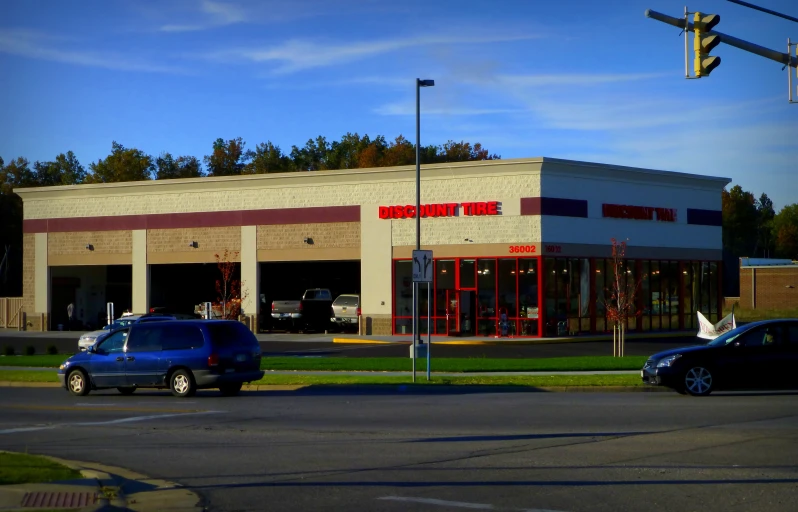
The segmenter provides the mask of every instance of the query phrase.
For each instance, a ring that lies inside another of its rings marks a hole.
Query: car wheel
[[[136,391],[136,387],[118,387],[117,390],[123,395],[131,395]]]
[[[242,388],[243,383],[232,383],[228,384],[220,385],[219,390],[223,396],[234,396],[238,394]]]
[[[67,375],[67,386],[70,393],[76,396],[84,396],[88,394],[90,390],[88,379],[85,373],[81,370],[74,370]]]
[[[196,392],[196,386],[193,380],[193,378],[190,372],[181,369],[176,371],[171,375],[170,382],[170,389],[173,395],[179,397],[188,397],[193,396]]]
[[[684,390],[689,394],[695,396],[705,396],[710,394],[714,386],[714,380],[711,372],[707,368],[698,366],[688,369],[684,376]]]

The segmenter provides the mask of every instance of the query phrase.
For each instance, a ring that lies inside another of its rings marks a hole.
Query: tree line
[[[72,151],[59,154],[51,161],[35,161],[32,165],[25,157],[18,157],[6,163],[0,155],[0,272],[0,296],[19,296],[22,292],[22,202],[20,197],[12,192],[14,188],[100,183],[273,173],[280,172],[301,172],[410,165],[415,163],[415,145],[400,135],[390,142],[382,134],[373,138],[355,133],[347,133],[338,140],[328,141],[323,135],[309,140],[301,147],[293,145],[287,153],[270,141],[258,144],[249,150],[241,137],[226,140],[220,137],[213,142],[210,153],[201,159],[190,155],[175,156],[166,151],[154,157],[139,149],[126,147],[113,140],[110,154],[84,167]],[[449,141],[443,144],[420,146],[420,161],[424,164],[500,159],[499,155],[491,153],[479,143]]]

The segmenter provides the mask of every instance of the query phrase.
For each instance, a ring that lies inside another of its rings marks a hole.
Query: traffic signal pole
[[[721,42],[740,49],[769,59],[794,68],[798,69],[798,57],[793,57],[788,53],[786,54],[757,45],[726,34],[714,31],[708,31],[707,35],[716,35],[720,37]],[[684,19],[672,17],[649,9],[645,11],[646,17],[692,32],[695,32],[693,24]]]

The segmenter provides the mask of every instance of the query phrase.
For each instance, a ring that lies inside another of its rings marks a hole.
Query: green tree
[[[294,168],[299,171],[314,171],[331,169],[328,165],[328,154],[330,147],[325,137],[319,136],[315,139],[309,139],[301,150],[296,146],[292,146],[292,150],[290,155]]]
[[[406,139],[400,134],[385,150],[381,164],[384,166],[396,166],[411,165],[415,163],[415,145]]]
[[[137,149],[125,147],[113,140],[111,154],[105,158],[89,165],[91,172],[86,178],[85,183],[106,183],[151,180],[155,166],[152,157]]]
[[[776,256],[782,258],[790,258],[798,261],[798,203],[794,203],[786,206],[775,216],[772,223],[773,235],[775,240]]]
[[[168,179],[189,178],[203,177],[202,170],[200,161],[196,157],[190,156],[182,156],[175,159],[170,153],[166,152],[156,159],[156,180]]]
[[[50,161],[42,162],[36,161],[33,166],[35,171],[35,180],[38,186],[46,186],[73,185],[83,183],[87,176],[86,170],[80,163],[72,151],[68,151],[66,154],[62,153],[57,156],[54,161]]]
[[[775,211],[773,207],[773,203],[765,193],[762,193],[756,204],[757,214],[757,246],[754,254],[764,257],[768,257],[772,256],[775,248],[775,241],[773,235],[773,228],[772,223],[775,216]]]
[[[209,176],[224,176],[239,175],[243,172],[247,162],[252,158],[253,153],[245,150],[245,143],[241,137],[229,140],[229,141],[219,138],[213,143],[213,150],[211,154],[204,157],[204,160]]]
[[[292,163],[289,157],[283,154],[279,146],[275,146],[270,140],[265,143],[261,143],[256,146],[249,163],[243,168],[243,174],[259,174],[294,171]]]
[[[440,155],[443,162],[454,162],[471,161],[499,159],[499,155],[490,155],[488,151],[482,147],[480,143],[477,143],[472,147],[470,143],[464,141],[456,142],[450,140],[441,147]]]
[[[743,190],[739,185],[735,185],[730,191],[722,190],[722,219],[723,247],[734,257],[754,256],[757,241],[759,218],[755,199],[752,193]]]

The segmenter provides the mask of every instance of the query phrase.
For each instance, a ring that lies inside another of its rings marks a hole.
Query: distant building
[[[786,259],[740,258],[740,307],[747,309],[776,309],[781,310],[798,308],[798,261]]]

